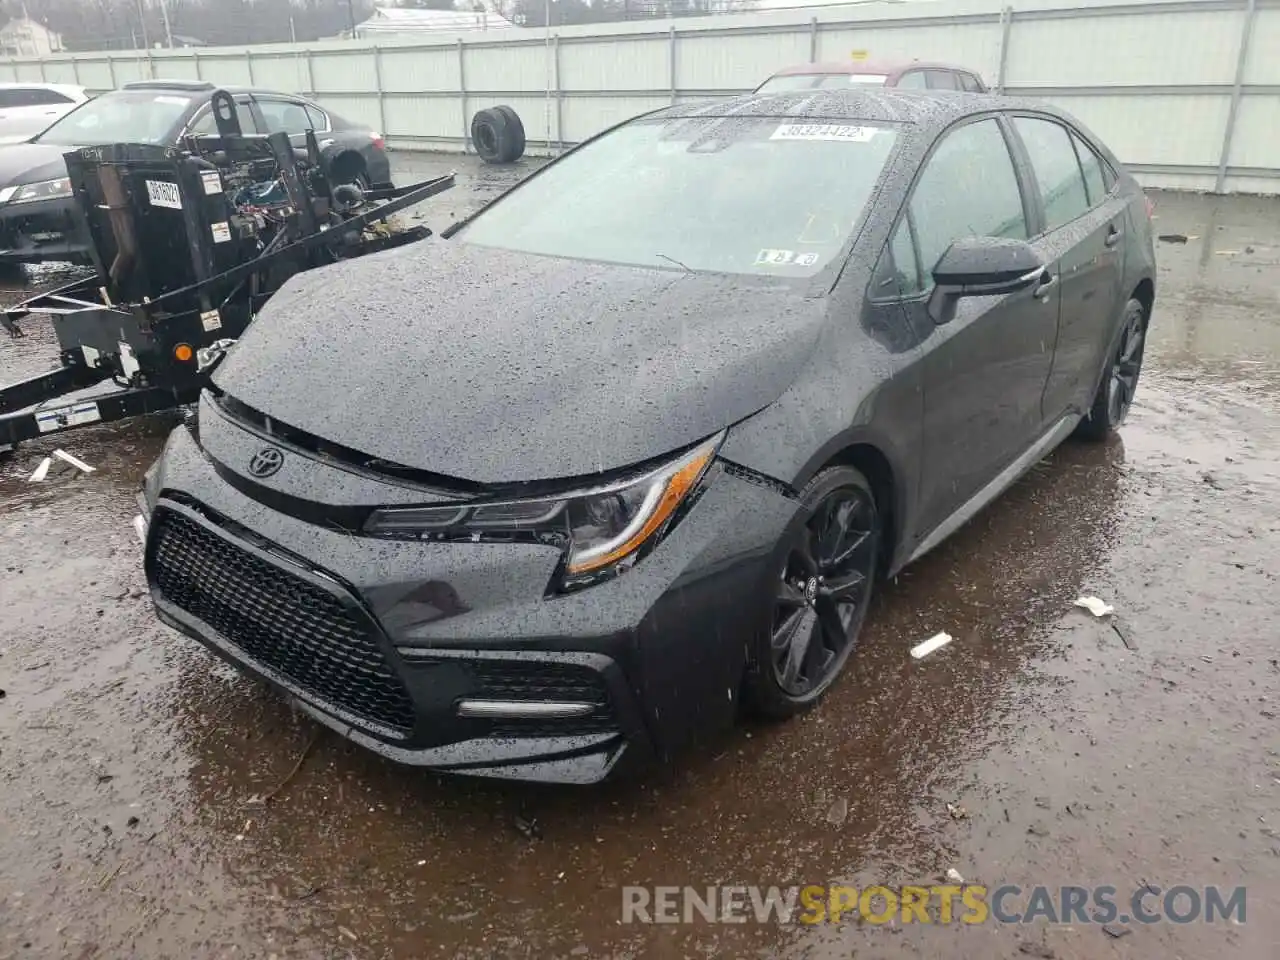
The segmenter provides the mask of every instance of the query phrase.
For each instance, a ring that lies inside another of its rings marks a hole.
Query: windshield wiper
[[[657,253],[656,256],[672,263],[682,268],[688,273],[692,274],[694,272],[687,265],[676,259],[665,254]]]

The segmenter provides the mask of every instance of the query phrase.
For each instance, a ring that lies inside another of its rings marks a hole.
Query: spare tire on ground
[[[502,105],[478,111],[473,117],[471,125],[471,141],[478,155],[487,163],[510,163],[522,157],[526,144],[525,131],[520,117],[510,106]]]

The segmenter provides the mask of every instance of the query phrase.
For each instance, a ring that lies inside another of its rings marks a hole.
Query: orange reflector
[[[187,344],[183,343],[175,346],[173,353],[177,360],[183,362],[188,362],[193,358],[194,354],[192,347]]]

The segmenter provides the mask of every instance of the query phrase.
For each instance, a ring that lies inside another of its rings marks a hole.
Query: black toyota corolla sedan
[[[874,584],[938,544],[1071,433],[1101,439],[1124,420],[1135,393],[1154,294],[1154,257],[1146,198],[1106,148],[1071,118],[1042,104],[978,96],[846,89],[674,106],[624,123],[567,153],[440,238],[293,277],[224,360],[200,402],[198,429],[178,428],[145,480],[146,570],[159,617],[292,696],[318,719],[379,753],[407,763],[491,776],[586,783],[731,722],[742,708],[786,718],[821,699],[853,653]]]

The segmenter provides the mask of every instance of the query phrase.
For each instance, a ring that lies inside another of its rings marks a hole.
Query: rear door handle
[[[1046,272],[1042,277],[1034,292],[1033,296],[1038,299],[1044,301],[1048,299],[1049,294],[1056,286],[1058,282],[1058,275],[1054,274],[1050,274]]]
[[[1124,235],[1124,231],[1116,228],[1113,224],[1109,229],[1108,233],[1105,239],[1105,246],[1111,247],[1117,244]]]

